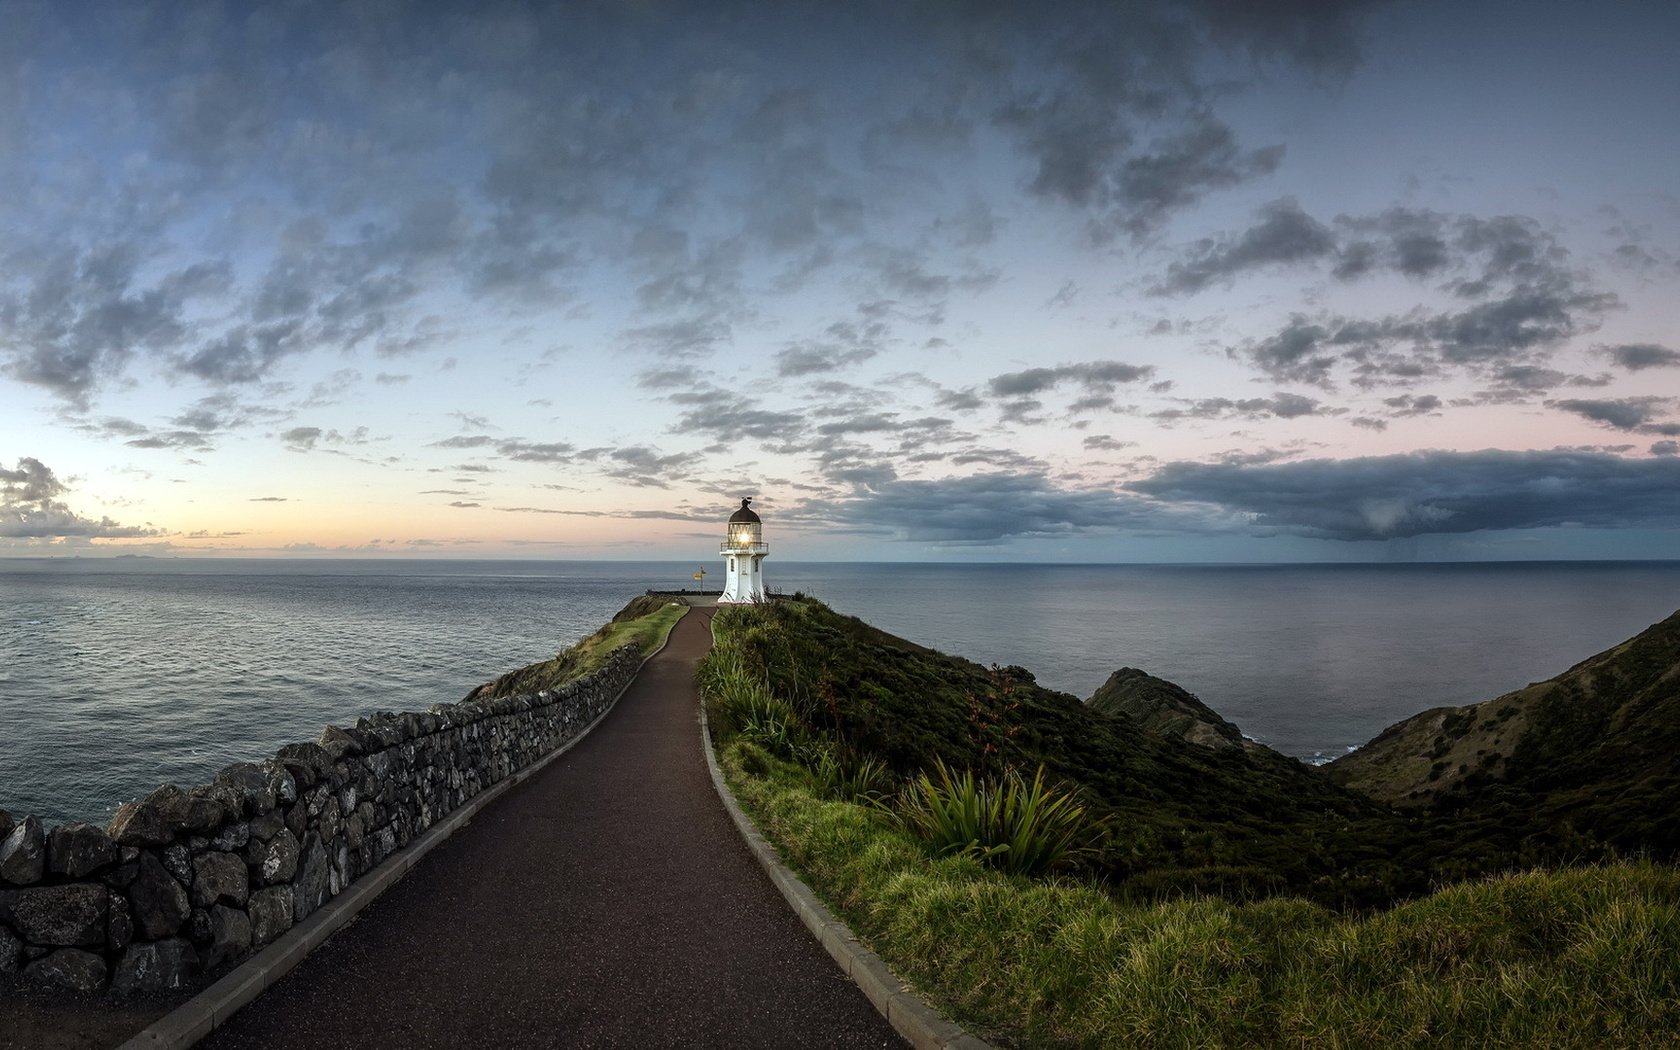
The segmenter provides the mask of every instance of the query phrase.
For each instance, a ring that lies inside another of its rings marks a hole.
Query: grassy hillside
[[[1643,851],[1667,858],[1680,854],[1680,612],[1629,640],[1582,662],[1556,677],[1482,703],[1428,711],[1389,728],[1372,742],[1328,767],[1333,779],[1380,799],[1436,816],[1453,837],[1511,851],[1544,850],[1586,858]]]
[[[644,656],[663,643],[671,628],[688,607],[656,594],[636,597],[595,632],[559,653],[556,657],[509,672],[471,692],[466,699],[527,693],[551,688],[588,674],[613,650],[628,642],[635,642]]]
[[[1388,908],[1341,910],[1285,893],[1235,901],[1181,892],[1198,882],[1227,893],[1239,882],[1210,879],[1200,851],[1214,847],[1260,871],[1284,846],[1310,856],[1309,869],[1346,862],[1341,881],[1310,876],[1297,885],[1315,891],[1379,872],[1359,850],[1386,842],[1399,869],[1453,856],[1460,843],[1428,820],[1402,820],[1271,759],[1189,744],[1129,716],[1068,707],[1072,698],[1038,689],[1020,669],[985,669],[894,638],[807,599],[729,612],[714,621],[720,640],[699,671],[726,775],[737,796],[782,855],[876,952],[945,1012],[1001,1045],[1032,1047],[1638,1047],[1680,1044],[1680,872],[1651,862],[1519,873],[1457,883]],[[944,848],[903,817],[927,782],[887,784],[872,760],[888,755],[900,777],[934,758],[998,772],[1042,760],[1082,738],[1054,768],[1110,819],[1110,842],[1087,866],[1047,878],[1010,874],[988,850]],[[1187,781],[1207,777],[1235,796],[1223,806]],[[1262,810],[1273,814],[1269,834],[1247,820]],[[1364,886],[1373,900],[1394,886],[1377,878]],[[1310,805],[1278,797],[1292,788],[1309,792]],[[1286,868],[1273,868],[1271,886],[1288,890]],[[1107,778],[1095,764],[1107,761],[1127,771]]]
[[[1369,905],[1428,891],[1429,872],[1394,859],[1421,846],[1417,824],[1333,782],[1313,768],[1265,749],[1198,747],[1153,731],[1122,711],[1103,713],[1067,694],[1045,689],[1023,667],[987,668],[895,637],[799,595],[770,607],[723,614],[738,621],[740,644],[732,649],[776,696],[788,701],[803,724],[857,756],[877,757],[899,779],[934,767],[936,761],[986,775],[1043,767],[1051,778],[1078,786],[1089,806],[1111,829],[1089,866],[1124,893],[1152,898],[1190,892],[1212,892],[1239,899],[1287,891],[1337,906]]]

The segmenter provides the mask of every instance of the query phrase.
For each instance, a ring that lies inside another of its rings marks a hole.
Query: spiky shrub
[[[972,857],[1011,874],[1039,875],[1069,864],[1091,851],[1101,833],[1101,823],[1091,818],[1076,791],[1046,783],[1042,766],[1029,782],[1018,773],[1010,773],[997,780],[977,779],[971,771],[956,773],[937,761],[934,776],[922,773],[900,795],[895,813],[899,824],[923,841],[936,856],[957,855]]]
[[[870,805],[878,805],[885,802],[892,792],[893,780],[890,770],[879,758],[871,755],[860,755],[843,746],[829,745],[817,750],[809,767],[817,791],[824,797],[835,800]]]

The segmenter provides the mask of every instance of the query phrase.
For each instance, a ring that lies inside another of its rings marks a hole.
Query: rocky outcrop
[[[576,737],[608,708],[640,666],[634,645],[614,650],[595,673],[547,692],[435,705],[425,713],[382,713],[349,727],[328,727],[316,743],[286,744],[269,761],[236,763],[205,784],[185,789],[167,784],[120,808],[106,829],[76,822],[47,830],[38,819],[0,812],[0,970],[85,992],[107,987],[115,995],[177,993],[272,942],[466,801]]]
[[[1125,714],[1158,735],[1178,739],[1211,749],[1242,748],[1247,743],[1240,730],[1195,696],[1172,682],[1156,677],[1136,668],[1125,667],[1115,671],[1087,702],[1091,708],[1105,714]]]

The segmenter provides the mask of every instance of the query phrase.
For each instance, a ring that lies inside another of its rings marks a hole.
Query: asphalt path
[[[710,645],[710,609],[695,608],[678,622],[665,649],[648,662],[612,712],[578,746],[486,808],[293,971],[199,1045],[221,1048],[477,1047],[899,1047],[905,1044],[807,932],[743,844],[713,790],[699,743],[693,667]]]

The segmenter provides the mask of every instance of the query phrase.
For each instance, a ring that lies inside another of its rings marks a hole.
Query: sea
[[[316,739],[324,724],[348,724],[377,710],[418,710],[457,699],[502,672],[549,657],[597,627],[643,590],[694,587],[694,563],[613,561],[257,560],[134,558],[0,559],[0,809],[56,822],[107,820],[118,805],[164,783],[199,784],[230,762],[267,758],[282,743]],[[773,590],[807,593],[896,634],[979,662],[1026,666],[1043,685],[1087,698],[1116,668],[1136,666],[1196,693],[1255,739],[1310,762],[1343,755],[1394,722],[1428,708],[1484,700],[1560,672],[1680,609],[1680,562],[1206,566],[802,563],[771,560],[765,574]]]

